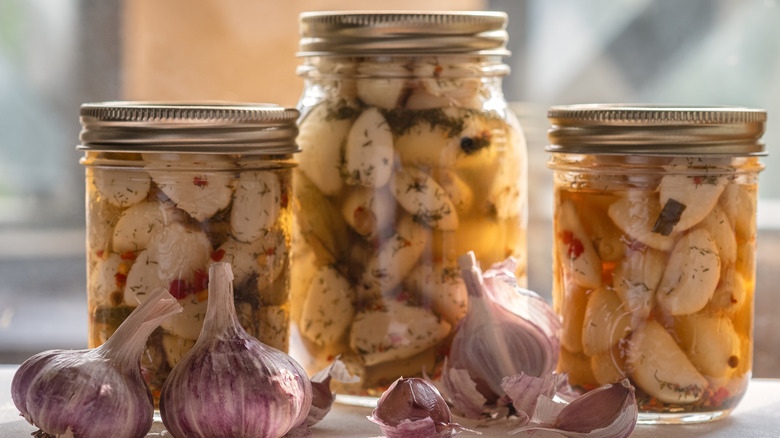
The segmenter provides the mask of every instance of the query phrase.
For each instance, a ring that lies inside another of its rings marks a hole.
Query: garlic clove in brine
[[[101,346],[91,350],[53,350],[37,354],[23,363],[14,376],[12,383],[12,399],[26,420],[41,429],[39,434],[58,437],[63,436],[83,438],[143,438],[152,427],[154,408],[151,394],[141,374],[140,359],[148,337],[170,315],[181,311],[181,305],[164,289],[156,289],[133,311],[110,338]]]
[[[168,432],[176,438],[265,437],[280,437],[304,423],[312,403],[312,386],[303,368],[288,355],[259,341],[244,331],[238,321],[234,305],[232,269],[229,263],[218,263],[210,265],[209,278],[209,300],[203,327],[197,342],[172,370],[163,386],[160,401],[161,416]]]
[[[441,438],[450,437],[465,429],[456,423],[452,423],[452,414],[446,402],[434,385],[421,378],[399,378],[385,391],[379,400],[376,408],[368,418],[372,422],[378,424],[387,438],[415,438],[420,437]]]

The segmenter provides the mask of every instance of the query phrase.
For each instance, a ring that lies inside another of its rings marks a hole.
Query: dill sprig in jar
[[[503,97],[500,83],[510,69],[501,60],[507,56],[506,14],[495,12],[314,12],[300,15],[300,53],[304,63],[298,69],[306,84],[300,100],[300,166],[296,172],[296,248],[292,289],[295,332],[293,355],[310,371],[320,369],[338,354],[361,382],[338,388],[344,394],[377,397],[400,376],[436,375],[446,357],[454,327],[467,310],[467,294],[456,259],[472,249],[483,268],[512,256],[518,261],[516,274],[521,285],[526,283],[526,235],[527,218],[525,141],[519,125]]]
[[[207,305],[209,265],[214,262],[231,262],[235,276],[235,305],[242,326],[252,335],[267,344],[287,352],[289,335],[289,269],[291,234],[291,183],[298,111],[273,105],[227,104],[176,104],[141,102],[84,103],[81,108],[82,131],[80,148],[85,154],[81,161],[86,166],[88,328],[90,349],[103,344],[137,305],[154,289],[162,286],[178,299],[184,311],[166,320],[149,338],[142,360],[142,371],[156,401],[169,371],[194,344],[202,327]]]
[[[765,148],[761,140],[767,116],[764,111],[743,108],[606,105],[553,106],[547,114],[552,126],[548,133],[554,182],[553,301],[563,323],[558,371],[568,373],[571,385],[585,391],[628,377],[636,388],[640,423],[664,423],[709,421],[728,414],[743,396],[751,374],[755,278],[757,181]]]

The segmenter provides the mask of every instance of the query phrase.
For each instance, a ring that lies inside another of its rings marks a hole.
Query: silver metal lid
[[[765,154],[765,147],[761,139],[765,129],[766,114],[764,110],[736,107],[709,107],[608,104],[558,106],[550,107],[547,114],[552,127],[548,130],[549,145],[546,150],[552,152],[593,154],[699,155],[729,155],[748,156]]]
[[[331,11],[327,12],[309,12],[301,14],[299,20],[300,42],[298,56],[402,54],[474,54],[507,56],[511,53],[506,48],[508,36],[506,30],[507,14],[502,12],[438,12],[404,11]]]
[[[137,101],[86,103],[81,106],[80,117],[82,127],[78,149],[100,151],[143,152],[187,152],[241,154],[255,153],[266,154],[288,154],[300,151],[295,141],[298,131],[296,124],[299,111],[272,104],[213,103],[198,104],[192,103],[138,102]]]

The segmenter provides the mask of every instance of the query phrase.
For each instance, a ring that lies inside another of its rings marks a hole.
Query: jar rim
[[[255,103],[220,102],[110,101],[82,104],[80,111],[81,129],[79,150],[138,152],[170,151],[208,153],[243,153],[288,154],[300,151],[295,140],[298,132],[296,124],[299,113],[296,109],[286,108],[275,104]]]
[[[698,155],[765,155],[765,146],[761,139],[765,129],[767,117],[766,110],[731,106],[702,106],[635,104],[586,104],[555,106],[548,108],[548,118],[551,124],[548,134],[549,143],[546,150],[550,152],[563,152],[593,154]]]
[[[462,53],[509,56],[510,52],[506,48],[508,37],[506,29],[508,16],[505,12],[491,11],[318,11],[302,13],[299,17],[299,29],[300,37],[298,57],[339,55],[414,54],[453,54]]]

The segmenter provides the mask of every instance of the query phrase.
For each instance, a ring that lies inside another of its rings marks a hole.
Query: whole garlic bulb
[[[140,438],[145,436],[152,426],[154,409],[151,393],[141,374],[140,359],[148,337],[168,316],[181,311],[181,305],[164,289],[157,289],[131,313],[105,344],[93,350],[51,350],[33,356],[22,364],[12,379],[12,400],[27,421],[41,429],[37,434],[44,436],[86,438]]]
[[[285,353],[262,343],[247,333],[239,324],[234,307],[232,270],[229,263],[211,264],[209,275],[209,300],[203,327],[197,342],[173,369],[163,386],[160,401],[160,413],[168,432],[176,438],[265,437],[280,437],[302,424],[307,417],[312,403],[312,389],[310,381],[301,366]]]

